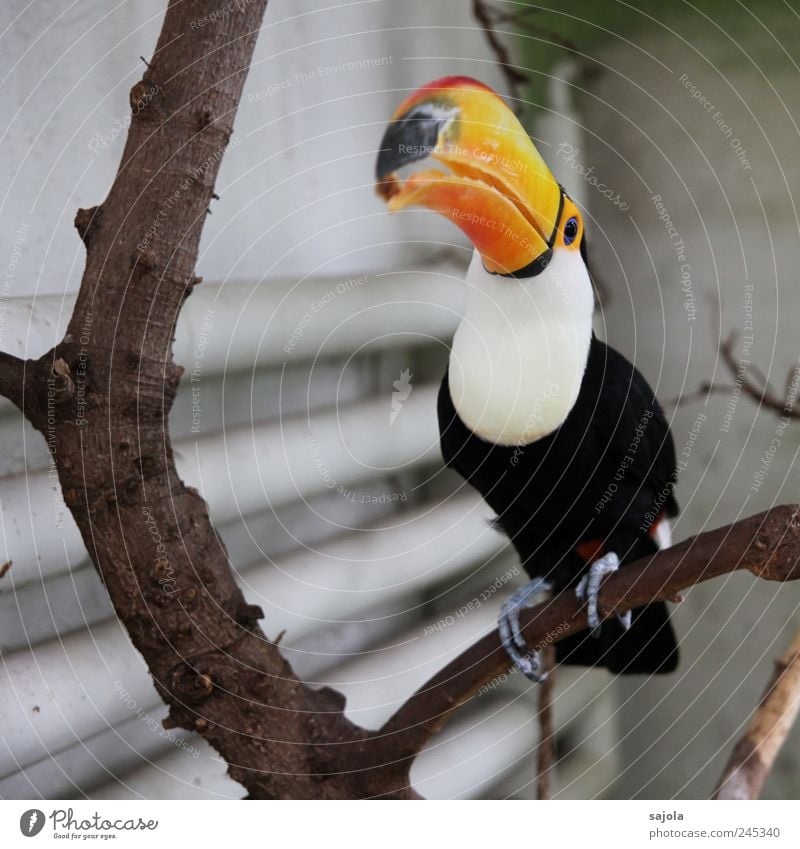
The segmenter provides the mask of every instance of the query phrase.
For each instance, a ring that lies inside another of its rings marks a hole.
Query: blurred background
[[[459,281],[472,250],[453,226],[424,210],[389,217],[372,189],[374,159],[385,124],[400,99],[424,82],[448,74],[474,75],[512,99],[549,166],[583,209],[599,299],[595,330],[634,361],[657,391],[673,427],[681,468],[676,540],[797,498],[800,427],[747,395],[750,380],[791,404],[797,389],[798,124],[800,18],[791,3],[606,2],[486,4],[496,37],[508,49],[515,80],[504,73],[469,0],[336,2],[271,0],[204,236],[198,271],[206,281],[187,301],[176,339],[176,359],[187,368],[171,422],[181,474],[205,495],[249,601],[265,608],[265,628],[304,679],[343,690],[353,720],[376,728],[419,684],[493,626],[500,602],[524,577],[479,499],[440,464],[434,398],[464,294]],[[64,503],[43,441],[4,400],[0,405],[0,564],[10,563],[0,581],[0,798],[226,798],[244,795],[213,751],[195,737],[159,727],[165,714],[144,667],[116,619]],[[100,202],[114,177],[130,115],[127,97],[158,37],[162,0],[9,3],[4,5],[1,59],[3,172],[0,178],[0,349],[35,358],[59,341],[83,270],[84,250],[71,224],[76,210]],[[695,587],[673,613],[684,657],[679,672],[659,679],[616,678],[600,671],[559,670],[555,705],[558,760],[552,785],[555,798],[706,798],[799,621],[797,590],[734,575]],[[512,674],[473,699],[419,758],[412,776],[426,797],[535,797],[536,687]],[[795,799],[800,792],[800,734],[794,731],[766,787],[766,797]],[[719,351],[728,340],[732,369]]]

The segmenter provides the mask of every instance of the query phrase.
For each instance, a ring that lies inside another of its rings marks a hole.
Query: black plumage
[[[502,446],[491,444],[470,431],[458,416],[450,395],[447,373],[442,382],[437,403],[443,460],[478,490],[497,515],[497,523],[511,539],[529,576],[543,576],[553,583],[555,593],[575,586],[590,564],[602,552],[615,551],[623,565],[657,550],[651,531],[660,516],[675,516],[679,510],[673,493],[676,466],[674,446],[665,416],[644,377],[624,356],[593,336],[583,381],[574,407],[557,431],[524,446]],[[672,671],[678,663],[677,645],[665,604],[655,603],[634,612],[631,627],[627,632],[613,619],[604,621],[599,639],[584,631],[557,644],[558,662],[606,667],[614,673],[651,673]],[[603,550],[591,551],[599,543]]]

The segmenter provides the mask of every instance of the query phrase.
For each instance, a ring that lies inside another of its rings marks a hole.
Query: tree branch
[[[800,709],[800,630],[795,636],[787,652],[775,662],[774,671],[744,735],[734,748],[714,796],[718,800],[743,799],[757,799]]]
[[[599,608],[605,617],[617,610],[634,609],[656,600],[674,601],[681,591],[697,583],[737,570],[746,570],[766,580],[788,581],[800,578],[800,519],[797,505],[785,505],[695,537],[624,567],[604,580],[599,596]],[[471,646],[426,683],[380,729],[387,740],[400,737],[405,756],[412,759],[443,725],[451,713],[492,680],[507,671],[510,662],[495,630]],[[587,628],[586,611],[568,591],[528,610],[522,616],[523,633],[529,647],[541,649]]]
[[[551,798],[551,774],[555,761],[555,729],[553,713],[553,705],[556,676],[555,663],[556,659],[554,646],[550,645],[541,652],[543,668],[549,673],[539,687],[539,712],[538,716],[540,735],[537,751],[537,800],[547,800]]]
[[[0,351],[0,394],[13,402],[19,409],[23,411],[23,395],[26,361],[5,352]]]

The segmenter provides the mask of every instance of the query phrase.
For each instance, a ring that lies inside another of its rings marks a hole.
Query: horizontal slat
[[[407,700],[410,695],[452,659],[495,627],[501,596],[478,607],[462,617],[455,617],[442,628],[432,628],[421,625],[391,641],[341,665],[332,672],[322,676],[321,682],[342,692],[347,697],[346,713],[357,725],[376,730]]]
[[[70,798],[88,793],[114,776],[123,776],[142,766],[144,762],[168,756],[176,745],[194,745],[197,735],[186,735],[179,729],[163,730],[159,723],[168,710],[160,701],[148,707],[128,700],[127,705],[134,717],[60,751],[52,752],[46,757],[0,780],[0,798],[28,798],[39,795],[45,798]],[[319,631],[295,645],[294,659],[297,673],[306,678],[330,667],[333,658],[368,650],[371,645],[388,637],[390,619],[384,618]],[[383,611],[378,607],[373,613],[380,615]]]
[[[320,551],[305,550],[278,561],[272,569],[258,568],[249,571],[242,577],[248,600],[261,605],[265,611],[267,631],[272,637],[285,630],[289,639],[299,639],[319,628],[354,620],[359,621],[370,608],[395,602],[393,616],[401,620],[409,611],[403,601],[406,596],[436,582],[451,579],[473,564],[477,570],[506,545],[506,539],[491,527],[487,520],[491,511],[476,497],[468,494],[394,518],[386,529],[351,534],[328,544]]]
[[[65,636],[82,628],[89,628],[114,617],[114,612],[107,592],[94,566],[86,565],[67,573],[55,576],[45,583],[30,581],[14,593],[8,586],[0,594],[0,652],[4,656],[39,645],[60,635]]]
[[[475,497],[466,497],[408,515],[392,528],[374,532],[364,531],[321,548],[248,570],[243,576],[246,597],[251,601],[263,601],[267,609],[266,630],[271,636],[287,628],[287,651],[291,658],[291,646],[320,626],[345,621],[380,604],[382,618],[387,618],[386,605],[396,600],[396,611],[403,611],[406,596],[494,554],[503,546],[503,538],[485,523],[485,509]],[[139,657],[119,625],[113,621],[37,648],[8,656],[0,673],[0,727],[17,730],[5,740],[6,750],[0,749],[0,777],[73,744],[77,738],[100,732],[105,724],[116,724],[129,718],[129,711],[113,684],[120,680],[138,704],[148,709],[159,701]],[[96,695],[95,710],[84,710],[85,694]],[[302,593],[292,602],[299,585],[307,588],[308,608],[304,605]],[[125,657],[136,674],[126,675]],[[339,604],[338,620],[330,617]],[[348,580],[355,588],[348,593]]]
[[[190,371],[181,383],[168,421],[173,442],[198,435],[211,435],[227,429],[315,412],[324,406],[347,405],[365,399],[367,387],[375,384],[374,374],[378,370],[374,356],[320,361],[315,363],[302,362],[250,373],[231,373],[224,375],[202,372],[193,375]],[[0,415],[0,443],[5,451],[0,455],[0,479],[47,468],[50,459],[45,440],[14,407]],[[379,354],[382,369],[386,360],[400,358],[393,375],[379,385],[385,397],[390,400],[393,379],[408,365],[409,353],[397,351]]]
[[[33,580],[14,590],[11,573],[6,581],[0,583],[0,655],[37,645],[60,634],[65,635],[81,628],[92,627],[114,616],[107,593],[93,564],[86,562],[67,573],[51,576],[47,581]],[[262,570],[264,557],[275,558],[296,550],[299,540],[306,546],[316,546],[340,535],[342,526],[366,527],[394,509],[396,505],[353,504],[334,494],[326,493],[308,500],[286,505],[275,512],[263,511],[256,515],[237,516],[233,521],[217,524],[217,531],[225,543],[232,566],[241,572],[256,563]],[[390,482],[377,480],[369,483],[385,491]]]
[[[535,748],[539,738],[536,716],[536,703],[534,698],[512,699],[496,699],[482,704],[471,710],[462,710],[461,714],[449,722],[445,729],[418,757],[412,766],[411,777],[415,789],[428,799],[479,799],[509,770],[524,759],[535,760]]]
[[[167,707],[163,703],[146,710],[138,707],[133,710],[141,712],[131,719],[90,737],[71,747],[51,755],[0,781],[0,798],[7,799],[37,798],[48,799],[74,798],[85,794],[89,789],[135,769],[145,759],[160,758],[176,744],[170,743],[168,735],[177,741],[183,741],[182,731],[178,729],[167,731],[161,729],[160,722],[167,714]]]
[[[285,629],[292,639],[301,639],[314,630],[345,621],[365,611],[463,571],[469,564],[480,564],[504,547],[505,539],[486,522],[490,512],[476,497],[466,494],[442,504],[426,506],[387,522],[383,528],[344,534],[320,516],[321,511],[333,512],[322,499],[306,505],[309,521],[303,522],[303,549],[288,554],[298,543],[287,527],[297,526],[290,512],[280,517],[264,514],[218,528],[248,598],[265,609],[267,629],[273,637]],[[60,634],[94,626],[114,616],[105,588],[92,565],[88,564],[66,574],[54,577],[45,583],[31,582],[14,592],[0,592],[0,651],[7,653],[35,646]],[[348,504],[345,511],[339,499],[340,517],[350,523],[362,521],[369,515],[366,508]],[[270,546],[271,566],[257,553],[261,544]],[[406,613],[402,605],[394,605],[390,615],[396,618]],[[372,506],[371,520],[379,520],[382,511]]]
[[[617,715],[617,700],[611,677],[603,671],[562,668],[557,672],[556,687],[555,722],[559,759],[551,777],[551,795],[557,799],[586,799],[607,796],[612,782],[619,773],[619,759],[617,723],[609,719]],[[527,755],[523,752],[487,794],[491,798],[532,799],[536,793],[536,756],[533,751]],[[560,706],[568,687],[581,699],[572,699],[573,704]],[[579,741],[577,747],[565,753],[564,748],[568,741]],[[570,706],[575,708],[574,714],[569,713]]]
[[[227,765],[211,747],[203,741],[193,739],[191,744],[197,747],[199,755],[195,757],[178,748],[151,764],[146,764],[133,771],[101,785],[89,795],[94,799],[242,799],[246,794],[244,788],[227,776]]]
[[[177,362],[189,368],[198,360],[206,373],[245,371],[308,359],[348,356],[365,345],[379,348],[404,347],[433,339],[448,339],[458,323],[463,297],[464,266],[449,262],[416,270],[326,278],[268,279],[255,283],[246,282],[208,283],[198,286],[183,308],[177,326],[174,353]],[[25,358],[37,358],[54,346],[63,336],[74,302],[74,296],[50,296],[4,299],[5,321],[3,350]],[[2,398],[1,409],[11,409],[11,403]]]
[[[139,705],[151,706],[158,700],[149,675],[140,657],[133,649],[120,624],[112,621],[89,632],[83,632],[4,658],[0,674],[0,729],[0,778],[7,775],[73,743],[130,718],[130,711],[114,682],[121,682]]]
[[[355,486],[364,479],[440,459],[435,414],[436,387],[419,387],[412,392],[394,426],[391,439],[375,439],[376,422],[388,421],[390,409],[384,400],[366,402],[270,424],[232,429],[222,434],[178,441],[175,446],[178,471],[186,483],[196,487],[209,503],[212,519],[220,522],[330,490],[340,491],[344,498],[359,496]],[[4,479],[0,484],[0,557],[13,563],[13,587],[63,573],[85,561],[87,555],[73,518],[64,505],[57,480],[49,470]]]

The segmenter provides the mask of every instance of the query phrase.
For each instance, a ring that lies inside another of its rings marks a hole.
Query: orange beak
[[[477,81],[464,77],[449,77],[427,84],[405,100],[395,113],[385,133],[377,163],[377,190],[392,211],[419,204],[449,217],[466,234],[481,255],[486,269],[494,273],[515,276],[530,276],[543,270],[550,260],[564,194],[515,115],[495,92]],[[449,171],[434,168],[418,171],[404,181],[395,173],[401,167],[430,157],[445,166]]]

